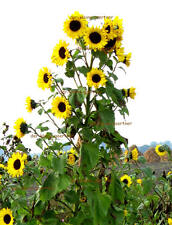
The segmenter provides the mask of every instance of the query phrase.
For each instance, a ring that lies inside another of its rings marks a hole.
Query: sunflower
[[[24,119],[22,118],[18,118],[20,119],[17,119],[15,123],[14,128],[16,132],[16,136],[20,139],[22,137],[27,133],[28,133],[28,127]]]
[[[67,151],[68,157],[68,164],[73,165],[74,165],[75,162],[78,158],[78,154],[74,148],[71,148],[71,149]]]
[[[47,67],[42,67],[44,68],[40,69],[38,76],[37,83],[39,88],[43,88],[41,89],[45,90],[45,88],[50,88],[50,87],[52,83],[52,76],[50,72]]]
[[[131,177],[125,174],[126,175],[124,175],[120,178],[121,182],[122,182],[128,186],[129,188],[132,183],[131,178]]]
[[[97,27],[90,27],[92,28],[87,28],[84,36],[84,39],[86,43],[86,45],[89,45],[89,48],[94,50],[96,50],[94,51],[103,49],[106,44],[107,44],[107,40],[106,33],[104,30]]]
[[[168,218],[168,224],[171,225],[172,225],[172,218]]]
[[[112,52],[115,48],[117,41],[117,39],[115,38],[108,40],[107,44],[104,46],[104,50],[110,52]]]
[[[128,162],[129,160],[133,160],[137,161],[138,159],[138,151],[136,147],[135,149],[134,149],[130,152],[127,150],[125,150],[124,155],[125,157],[124,162]]]
[[[87,26],[87,22],[88,23],[86,19],[85,19],[83,15],[78,12],[73,12],[75,13],[70,16],[69,17],[64,23],[64,31],[69,37],[73,39],[78,38],[82,36],[83,36],[85,30]]]
[[[104,23],[102,28],[106,33],[107,38],[108,40],[113,39],[117,37],[116,33],[114,31],[113,25],[113,21],[109,18],[104,18]]]
[[[37,104],[35,101],[28,96],[26,99],[26,109],[28,112],[32,112],[32,110],[36,108]]]
[[[124,31],[123,26],[123,21],[121,18],[120,20],[118,16],[114,18],[113,22],[114,32],[118,38],[119,39],[123,40],[122,39],[122,36]]]
[[[68,60],[68,59],[70,56],[69,49],[68,51],[67,46],[70,44],[68,44],[64,41],[60,40],[58,44],[57,43],[53,50],[52,56],[51,57],[52,63],[54,63],[59,66],[61,66],[65,64]]]
[[[2,175],[0,175],[0,183],[1,185],[1,181]]]
[[[132,87],[128,89],[122,89],[122,92],[123,96],[132,98],[133,99],[134,99],[136,95],[135,90],[137,88]]]
[[[3,225],[8,225],[6,224],[11,225],[12,225],[14,221],[14,219],[12,215],[12,211],[11,210],[7,208],[7,209],[4,208],[0,210],[0,224]]]
[[[93,87],[94,86],[96,88],[98,88],[101,84],[102,86],[105,85],[106,81],[107,81],[105,77],[105,75],[102,70],[100,70],[96,68],[92,68],[92,70],[91,71],[87,73],[87,83],[89,87]]]
[[[0,164],[0,168],[4,168],[3,169],[6,167],[2,164]]]
[[[82,203],[87,202],[87,197],[86,196],[82,196],[80,199],[80,202],[84,202]]]
[[[18,177],[23,175],[24,163],[24,161],[22,156],[18,151],[17,153],[13,153],[11,157],[11,158],[8,159],[7,166],[7,172],[13,177]]]
[[[70,117],[71,113],[71,106],[69,104],[68,100],[67,100],[63,97],[59,97],[57,96],[54,100],[53,98],[52,105],[52,110],[51,108],[52,113],[54,113],[57,118],[64,118],[64,119],[68,117]]]
[[[157,145],[155,148],[156,153],[160,156],[162,156],[166,155],[167,151],[166,153],[166,149],[165,151],[162,145]]]
[[[124,56],[124,58],[123,63],[127,65],[125,66],[130,66],[130,61],[132,53],[128,53],[128,54]]]
[[[120,47],[116,49],[116,54],[118,58],[118,60],[119,62],[123,62],[125,60],[124,47]]]
[[[141,185],[142,183],[142,179],[137,179],[137,183]]]
[[[66,152],[61,150],[59,151],[58,151],[57,155],[60,156],[66,154]]]

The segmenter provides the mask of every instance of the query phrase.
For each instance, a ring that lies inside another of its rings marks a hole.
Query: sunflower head
[[[32,112],[32,110],[36,108],[37,104],[35,101],[28,96],[26,99],[26,109],[28,112]]]
[[[75,154],[69,153],[68,156],[68,164],[70,165],[74,165],[76,160],[77,160],[77,158]]]
[[[133,99],[135,98],[136,94],[135,89],[137,88],[132,87],[127,90],[128,96],[129,97]]]
[[[103,86],[105,85],[107,80],[106,81],[105,75],[102,70],[100,70],[96,68],[92,68],[92,70],[91,71],[87,73],[87,83],[89,87],[93,87],[97,88],[101,85]]]
[[[121,182],[122,182],[129,187],[130,187],[130,186],[132,183],[131,177],[126,174],[124,175],[120,178]]]
[[[126,210],[124,210],[124,216],[126,217],[128,213],[128,211]]]
[[[116,54],[118,58],[118,60],[119,62],[123,62],[125,60],[124,47],[120,47],[116,49]]]
[[[8,225],[6,224],[11,225],[12,225],[14,221],[14,219],[12,215],[12,211],[11,210],[7,208],[8,209],[4,208],[0,210],[0,224],[3,225]]]
[[[54,100],[53,98],[52,104],[52,108],[51,110],[53,114],[56,114],[54,115],[58,118],[62,118],[67,119],[65,118],[70,117],[71,113],[71,106],[69,104],[68,100],[67,100],[63,97],[61,97],[57,96]]]
[[[43,88],[41,89],[45,90],[45,88],[50,88],[52,83],[52,76],[50,72],[47,67],[42,67],[44,68],[40,69],[38,76],[37,83],[39,88]]]
[[[172,175],[172,171],[170,171],[167,173],[167,177],[168,176]]]
[[[24,160],[22,156],[18,151],[17,153],[13,153],[11,157],[8,159],[7,166],[7,172],[13,177],[18,177],[23,175],[24,164]]]
[[[163,156],[167,154],[167,152],[163,147],[162,145],[158,145],[155,147],[155,151],[159,156]]]
[[[68,18],[64,23],[64,31],[69,37],[73,39],[78,38],[82,36],[83,36],[84,33],[87,26],[87,22],[88,23],[84,16],[78,12],[73,12],[75,13],[68,17]]]
[[[109,18],[105,18],[104,21],[103,28],[102,28],[106,33],[107,39],[109,40],[113,39],[117,37],[116,33],[114,32],[113,21]]]
[[[171,225],[172,225],[172,218],[168,218],[168,224]]]
[[[24,136],[24,135],[28,133],[28,126],[23,118],[20,118],[16,120],[14,127],[16,134],[17,137],[20,138]]]
[[[97,27],[90,27],[92,28],[87,28],[85,33],[84,38],[86,45],[90,47],[89,48],[94,50],[94,51],[103,49],[106,44],[107,44],[107,40],[106,33],[104,30]]]
[[[52,63],[54,63],[59,66],[61,66],[65,64],[68,60],[68,59],[70,56],[69,49],[68,51],[67,46],[70,44],[68,44],[64,41],[60,40],[58,44],[54,47],[53,52],[51,57]]]
[[[130,66],[130,61],[132,53],[128,53],[127,55],[124,55],[124,58],[123,63],[127,65],[125,66]]]

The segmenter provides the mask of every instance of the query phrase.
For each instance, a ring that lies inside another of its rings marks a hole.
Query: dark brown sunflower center
[[[24,134],[26,134],[28,130],[28,127],[26,123],[22,122],[20,126],[20,131]]]
[[[31,108],[34,109],[36,108],[36,102],[33,100],[31,100]]]
[[[60,102],[58,106],[58,108],[60,112],[64,112],[66,109],[66,105],[62,102]]]
[[[159,147],[158,151],[159,149],[159,152],[164,152],[165,151],[163,147]]]
[[[48,75],[49,74],[45,73],[43,79],[45,83],[48,83],[49,79]]]
[[[8,214],[7,213],[4,217],[4,222],[7,224],[9,224],[11,220],[11,216]]]
[[[59,56],[63,59],[67,56],[65,55],[66,49],[63,47],[62,46],[59,50]]]
[[[126,179],[125,179],[122,181],[126,184],[128,184],[128,180]]]
[[[132,159],[132,153],[130,151],[129,155],[129,159]]]
[[[90,39],[92,43],[97,44],[101,41],[101,35],[97,32],[93,32],[89,35],[89,39]]]
[[[110,25],[109,25],[104,29],[107,30],[107,33],[110,33]]]
[[[96,83],[100,82],[101,78],[100,75],[96,74],[95,73],[92,77],[92,81],[95,83]]]
[[[109,40],[107,44],[106,43],[105,48],[109,49],[110,48],[114,47],[114,46],[116,42],[116,38]]]
[[[74,20],[70,22],[70,29],[74,32],[78,31],[81,27],[81,24],[78,20]]]
[[[14,165],[13,163],[15,170],[16,170],[20,169],[21,165],[21,163],[19,159],[15,160]]]

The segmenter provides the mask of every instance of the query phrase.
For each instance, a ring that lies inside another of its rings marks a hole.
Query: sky
[[[123,45],[127,53],[132,51],[132,57],[131,66],[126,68],[126,74],[119,70],[117,70],[119,79],[117,84],[119,88],[128,88],[132,86],[136,88],[136,96],[134,100],[130,99],[127,105],[130,113],[126,120],[131,125],[120,125],[115,127],[121,134],[129,140],[129,146],[133,144],[140,145],[148,144],[153,141],[171,141],[172,114],[171,99],[172,95],[171,88],[171,78],[172,74],[171,69],[172,36],[171,27],[172,16],[171,9],[171,0],[166,0],[162,1],[154,0],[149,1],[127,0],[100,1],[94,0],[81,1],[29,0],[8,0],[0,2],[0,25],[1,29],[0,42],[0,77],[1,81],[0,96],[1,107],[0,118],[0,125],[5,121],[13,127],[14,122],[21,116],[30,123],[36,124],[43,119],[34,112],[30,115],[25,108],[25,100],[27,96],[39,100],[49,96],[50,92],[41,90],[37,86],[37,76],[40,69],[44,66],[49,67],[52,71],[56,71],[56,66],[51,63],[51,56],[53,48],[61,38],[69,42],[70,40],[63,31],[63,23],[74,11],[78,11],[86,16],[91,16],[95,15],[104,16],[118,16],[123,19],[124,33]],[[26,144],[31,145],[31,139],[25,138]],[[119,116],[117,116],[116,122],[125,121]],[[66,84],[73,85],[70,81],[65,79]]]

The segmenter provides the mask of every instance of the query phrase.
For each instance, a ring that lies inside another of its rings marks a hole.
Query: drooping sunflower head
[[[116,33],[114,31],[113,22],[110,18],[106,18],[105,17],[104,22],[102,29],[106,32],[106,35],[108,40],[112,40],[117,37]]]
[[[94,51],[103,49],[104,47],[107,43],[107,39],[105,30],[101,29],[97,27],[90,27],[92,28],[87,28],[85,33],[84,38],[86,45],[90,47],[89,48],[94,50]]]
[[[8,159],[7,166],[7,172],[13,177],[18,177],[23,175],[24,163],[24,161],[22,156],[18,151],[17,153],[13,153],[11,157]]]
[[[53,98],[52,104],[52,108],[51,110],[53,114],[56,114],[54,115],[58,118],[62,118],[67,119],[65,118],[70,117],[71,113],[71,106],[69,104],[68,100],[67,100],[63,97],[61,97],[57,96],[54,100]]]
[[[126,66],[130,66],[130,61],[132,53],[128,53],[127,55],[124,55],[124,59],[123,62]]]
[[[115,38],[108,40],[107,44],[104,46],[104,50],[107,52],[112,52],[115,48],[117,41],[117,39]]]
[[[87,22],[88,23],[84,16],[78,12],[73,12],[75,13],[70,16],[69,17],[64,23],[64,31],[69,37],[73,39],[78,38],[82,36],[83,36],[84,33],[87,26]]]
[[[77,156],[78,156],[78,155],[77,151],[73,148],[71,148],[71,149],[67,151],[67,153],[71,153]]]
[[[157,145],[155,148],[156,153],[160,156],[163,156],[167,154],[167,152],[163,147],[162,145]]]
[[[14,127],[16,134],[17,138],[19,138],[19,139],[24,136],[24,135],[28,133],[28,126],[23,118],[20,118],[16,120]]]
[[[44,68],[40,69],[38,76],[37,83],[39,88],[43,88],[41,89],[45,90],[45,88],[50,88],[52,83],[52,76],[50,72],[47,67],[42,67]]]
[[[87,73],[87,83],[89,87],[93,87],[97,88],[101,85],[103,86],[105,85],[107,80],[106,79],[105,75],[102,70],[96,68],[92,68],[92,70],[91,71]]]
[[[137,88],[132,87],[128,89],[129,95],[130,98],[134,99],[136,95],[135,89]]]
[[[123,62],[125,60],[124,47],[120,47],[116,49],[116,54],[118,58],[118,60],[119,62]]]
[[[120,178],[121,182],[122,182],[128,186],[129,188],[132,183],[131,177],[126,174],[124,175]]]
[[[167,177],[168,176],[172,175],[172,171],[170,171],[167,173]]]
[[[14,219],[12,215],[12,211],[11,210],[7,208],[8,209],[4,208],[0,210],[0,224],[3,225],[13,225]]]
[[[124,33],[123,25],[123,21],[121,18],[120,20],[118,16],[116,17],[115,17],[113,21],[114,33],[117,35],[118,39],[122,39],[123,31]]]
[[[67,46],[70,44],[68,44],[64,41],[60,40],[58,44],[57,43],[53,50],[52,56],[51,57],[52,63],[54,63],[59,66],[61,66],[65,64],[68,60],[68,59],[70,56],[69,49],[68,51]]]
[[[26,109],[28,112],[32,112],[32,110],[36,108],[37,104],[35,101],[28,96],[26,99]]]

